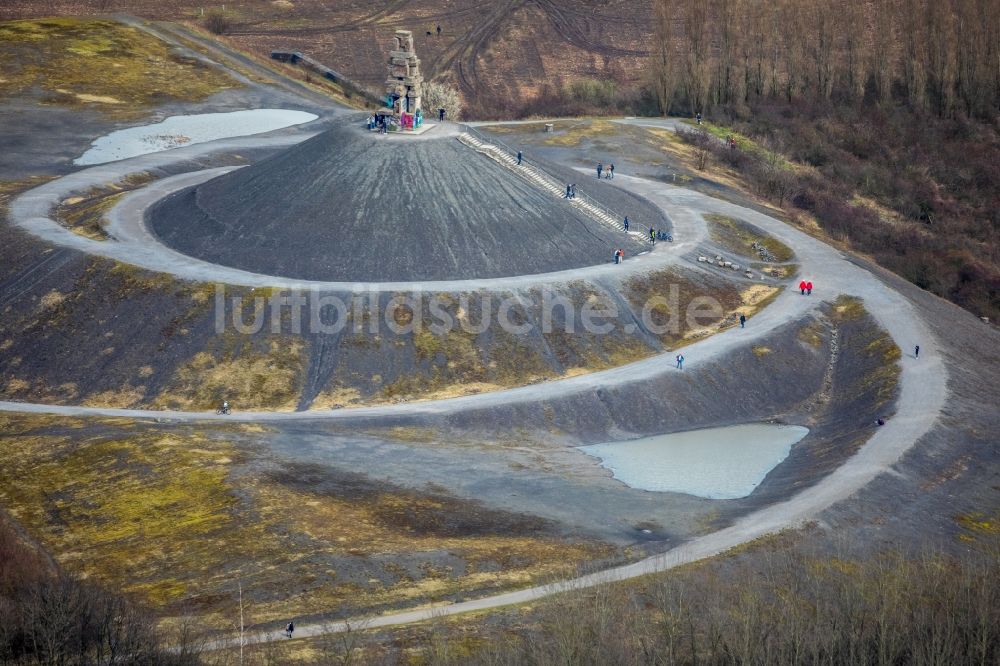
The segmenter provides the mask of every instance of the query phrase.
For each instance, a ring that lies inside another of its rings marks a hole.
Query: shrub
[[[438,109],[444,108],[449,119],[456,120],[461,117],[463,102],[461,94],[458,90],[443,83],[429,82],[423,86],[422,106],[429,115],[436,115]]]
[[[227,33],[231,27],[231,22],[224,12],[218,10],[207,13],[205,20],[205,27],[212,33],[216,35],[222,35]]]
[[[616,87],[614,82],[610,80],[579,79],[572,82],[566,88],[566,96],[588,106],[606,107],[612,105],[616,100]]]

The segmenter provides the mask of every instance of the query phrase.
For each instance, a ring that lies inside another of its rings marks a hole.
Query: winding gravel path
[[[747,329],[731,329],[685,348],[689,366],[766,338],[770,332],[843,293],[862,297],[868,310],[903,350],[897,414],[853,456],[820,482],[785,501],[747,515],[729,527],[638,562],[558,583],[432,608],[424,608],[344,622],[305,624],[296,628],[296,638],[368,627],[385,627],[533,601],[564,591],[583,588],[658,572],[719,553],[769,533],[801,525],[835,503],[849,497],[891,467],[934,425],[946,400],[947,374],[934,338],[907,299],[827,245],[766,215],[685,189],[621,175],[614,182],[666,209],[674,223],[676,241],[617,269],[641,271],[666,263],[697,246],[705,236],[704,214],[718,213],[746,220],[791,246],[806,278],[815,282],[814,297],[801,297],[797,291],[787,290],[770,306],[749,321]],[[15,223],[56,244],[137,264],[160,270],[172,267],[193,279],[230,281],[230,268],[198,266],[196,275],[190,275],[192,268],[151,241],[136,224],[149,200],[143,190],[128,196],[116,211],[111,233],[120,241],[91,241],[59,227],[47,217],[53,201],[96,183],[113,181],[127,173],[165,163],[160,160],[183,159],[177,150],[86,170],[35,189],[18,198],[11,207]],[[296,419],[345,419],[421,413],[445,413],[494,405],[543,400],[569,394],[637,382],[674,370],[663,355],[606,371],[514,389],[452,399],[352,409],[298,413],[238,413],[224,418],[211,414],[92,408],[1,402],[0,410],[73,416],[118,416],[193,421],[216,419],[243,421],[274,421]],[[265,145],[287,145],[303,136],[253,138],[191,148],[237,149]],[[514,278],[511,286],[592,276],[608,269],[602,266],[555,274]],[[450,281],[447,288],[438,283],[395,283],[385,289],[479,289],[482,281]],[[310,284],[299,281],[273,282],[277,278],[248,274],[240,284],[310,288]],[[148,197],[211,173],[179,176],[152,184]],[[251,637],[255,641],[283,640],[281,632],[266,632]],[[345,289],[342,283],[320,283],[325,290]],[[915,344],[921,345],[921,359],[915,360],[909,353]],[[229,640],[216,642],[212,647],[235,645]],[[134,254],[137,246],[148,246],[142,255]],[[348,285],[352,289],[369,289],[372,285]],[[503,281],[489,280],[490,289]]]
[[[214,153],[233,152],[262,147],[277,148],[290,146],[316,135],[299,132],[292,134],[215,141],[142,156],[85,169],[27,191],[10,203],[11,217],[14,223],[49,243],[171,275],[187,280],[245,286],[346,293],[499,291],[561,283],[613,274],[620,276],[656,270],[677,262],[683,253],[702,241],[707,235],[704,221],[697,215],[674,221],[674,237],[687,239],[677,243],[659,243],[650,251],[628,259],[620,266],[610,262],[581,268],[501,278],[375,282],[353,282],[304,280],[252,272],[210,263],[178,252],[161,243],[146,226],[144,215],[149,206],[166,196],[231,171],[237,167],[226,167],[186,173],[159,180],[126,195],[107,214],[112,241],[89,239],[68,230],[50,217],[51,211],[69,196],[120,181],[130,174],[166,167]],[[391,137],[392,141],[456,140],[458,133],[453,127],[445,127],[435,134],[409,138]]]
[[[842,293],[862,297],[868,310],[903,350],[897,414],[884,426],[878,429],[858,452],[827,477],[785,501],[748,514],[729,527],[689,541],[666,552],[626,565],[557,583],[445,605],[338,622],[297,625],[296,638],[362,629],[404,625],[458,614],[532,602],[556,594],[660,572],[721,553],[762,536],[801,525],[839,501],[846,499],[891,468],[936,422],[946,401],[947,374],[933,336],[906,298],[842,256],[838,251],[768,216],[695,193],[635,179],[621,178],[621,182],[643,196],[659,191],[672,200],[669,214],[717,212],[745,219],[791,245],[816,287],[814,297],[831,299]],[[767,332],[803,314],[814,300],[789,290],[761,314],[750,320],[748,329],[732,329],[686,349],[689,365],[767,336]],[[562,389],[583,380],[592,388],[636,381],[669,369],[664,358],[658,357],[606,372],[530,387],[539,393],[533,399],[560,394]],[[256,634],[255,641],[284,640],[280,631]],[[514,391],[475,397],[504,402]],[[920,343],[922,355],[918,361],[907,352]],[[215,647],[234,645],[233,641],[220,641]]]

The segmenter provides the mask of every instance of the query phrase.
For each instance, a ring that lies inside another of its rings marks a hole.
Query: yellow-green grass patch
[[[729,251],[757,260],[761,258],[755,244],[766,249],[776,262],[787,262],[793,259],[794,253],[788,246],[770,235],[764,234],[748,223],[727,216],[715,214],[709,214],[704,217],[709,223],[709,231],[711,239]]]
[[[306,344],[295,336],[272,336],[261,347],[248,341],[241,345],[229,339],[220,341],[223,348],[217,352],[203,351],[197,353],[176,371],[169,387],[153,401],[156,407],[175,409],[210,409],[218,406],[222,400],[227,400],[239,409],[261,408],[283,410],[293,410],[296,406],[301,392],[307,356]]]
[[[580,563],[608,557],[613,550],[604,544],[550,537],[536,518],[495,512],[457,498],[334,476],[330,484],[324,468],[293,468],[280,472],[260,471],[253,441],[234,443],[229,432],[209,434],[186,428],[166,434],[144,426],[104,423],[110,434],[89,436],[80,431],[66,432],[63,421],[12,419],[0,446],[0,504],[67,570],[139,597],[165,615],[192,612],[208,627],[230,627],[237,581],[241,583],[252,623],[340,610],[355,615],[388,604],[433,602],[479,590],[508,589],[574,573]],[[368,566],[363,559],[371,558],[372,579],[361,585],[338,566]],[[408,562],[415,556],[427,557],[419,573],[392,564],[395,555]],[[463,560],[460,572],[433,563],[439,555],[442,562]],[[383,568],[392,575],[376,575]],[[45,432],[56,426],[58,435]]]
[[[42,102],[66,106],[94,108],[114,118],[131,119],[142,117],[151,108],[167,100],[198,101],[224,89],[237,87],[238,83],[223,72],[195,59],[179,55],[167,44],[137,29],[110,20],[87,18],[52,18],[0,22],[0,95],[13,97],[37,87],[46,92]]]

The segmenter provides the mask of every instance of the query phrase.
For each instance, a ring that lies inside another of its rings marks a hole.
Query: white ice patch
[[[706,429],[663,435],[628,441],[601,444],[579,447],[582,452],[600,459],[602,466],[611,470],[615,478],[634,488],[653,491],[682,493],[712,499],[735,499],[748,496],[763,480],[767,473],[787,457],[793,445],[805,437],[809,431],[806,427],[760,424],[746,424],[730,427]]]
[[[158,123],[119,130],[99,138],[93,142],[91,148],[74,161],[74,165],[90,165],[101,164],[188,145],[202,143],[219,139],[254,135],[308,122],[319,118],[314,114],[300,111],[277,109],[254,109],[234,112],[171,116]]]

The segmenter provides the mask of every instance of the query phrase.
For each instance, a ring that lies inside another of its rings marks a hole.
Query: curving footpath
[[[792,246],[822,293],[832,298],[842,293],[863,297],[868,310],[903,350],[897,413],[885,426],[876,430],[866,444],[843,465],[811,487],[785,501],[748,514],[725,529],[689,541],[666,552],[630,564],[552,584],[450,604],[345,621],[303,624],[296,627],[296,636],[306,637],[362,629],[397,626],[465,613],[536,601],[553,595],[661,572],[718,554],[768,534],[800,526],[839,501],[846,499],[889,470],[937,422],[947,396],[947,375],[933,335],[915,314],[910,301],[843,257],[836,250],[769,217],[741,207],[694,194],[676,198],[677,205],[740,217],[761,227]],[[756,335],[767,318],[768,331],[804,312],[809,306],[792,305],[812,300],[791,291],[750,321],[750,329],[733,329],[687,349],[690,364],[765,335]],[[259,633],[250,640],[273,641],[285,639],[280,631]],[[627,367],[657,363],[660,372],[669,371],[663,358],[657,358]],[[548,394],[572,380],[561,380],[543,386]],[[922,353],[918,361],[906,352],[918,343]],[[664,187],[658,184],[629,182],[640,189]],[[220,648],[237,645],[234,640],[219,641],[211,647]],[[607,373],[594,373],[594,385],[607,386],[598,377]],[[632,377],[635,382],[646,377]]]
[[[641,561],[561,582],[432,608],[423,608],[348,621],[298,625],[295,636],[307,637],[356,629],[395,626],[534,601],[551,595],[663,571],[719,553],[770,533],[799,526],[840,500],[846,499],[892,467],[936,423],[946,399],[947,374],[933,335],[903,296],[829,246],[769,216],[689,190],[616,174],[615,186],[624,187],[670,212],[679,242],[617,267],[639,272],[677,259],[681,253],[694,248],[705,238],[704,214],[719,213],[748,221],[792,247],[806,277],[816,284],[813,299],[788,290],[748,323],[748,329],[731,329],[685,348],[691,366],[764,338],[772,331],[807,314],[825,301],[844,293],[862,298],[869,312],[903,350],[897,414],[852,457],[825,478],[787,500],[744,516],[731,526]],[[365,418],[396,415],[449,413],[474,408],[541,400],[585,391],[640,382],[673,370],[664,355],[605,371],[508,390],[451,399],[351,409],[297,413],[244,413],[221,417],[208,413],[161,412],[1,402],[1,411],[79,416],[114,416],[184,420],[268,421]],[[134,206],[121,202],[113,224],[113,234],[122,241],[91,241],[59,227],[47,217],[53,199],[88,187],[87,183],[107,182],[148,166],[118,163],[83,171],[25,193],[12,206],[14,222],[53,243],[107,257],[114,247],[130,247],[151,242],[136,225],[156,192],[150,189],[147,200],[140,191],[126,197]],[[586,277],[604,266],[512,279],[517,284],[538,284],[539,278],[557,280]],[[227,148],[237,144],[243,148],[288,141],[288,137],[225,141]],[[176,260],[158,243],[140,258],[171,263]],[[169,188],[210,173],[179,176],[154,183],[152,187]],[[297,280],[275,285],[273,276],[261,276],[270,281],[252,284],[308,289],[311,285]],[[259,633],[248,640],[259,642],[285,639],[281,631]],[[441,289],[440,283],[408,283],[410,288],[395,284],[390,288]],[[477,289],[478,280],[448,282],[456,290]],[[166,153],[128,161],[146,164],[175,157]],[[229,281],[218,276],[232,270],[214,266],[219,272],[195,279]],[[236,640],[221,640],[208,647],[219,648],[237,645]],[[129,251],[111,258],[133,263],[135,258]],[[908,352],[919,343],[922,357],[914,360]],[[491,280],[488,287],[496,289],[499,281]],[[366,289],[371,285],[350,285]]]
[[[226,167],[189,172],[155,181],[126,195],[107,214],[108,232],[114,240],[94,240],[72,232],[51,218],[51,211],[69,196],[120,181],[131,174],[167,167],[212,154],[260,148],[279,148],[293,145],[316,135],[300,132],[293,134],[223,140],[179,148],[88,168],[32,189],[16,197],[10,205],[11,220],[18,226],[51,244],[126,263],[186,280],[253,287],[271,287],[289,290],[358,293],[391,292],[425,292],[498,291],[561,283],[610,275],[622,276],[660,269],[679,261],[681,255],[707,236],[704,221],[698,216],[684,220],[673,220],[675,237],[688,239],[681,243],[660,243],[652,250],[630,259],[621,266],[609,263],[554,272],[498,278],[430,281],[356,282],[303,280],[252,272],[211,263],[181,253],[162,244],[146,226],[144,215],[149,206],[170,194],[206,181],[239,167]],[[458,135],[448,132],[441,141]],[[424,136],[415,140],[432,140]]]

